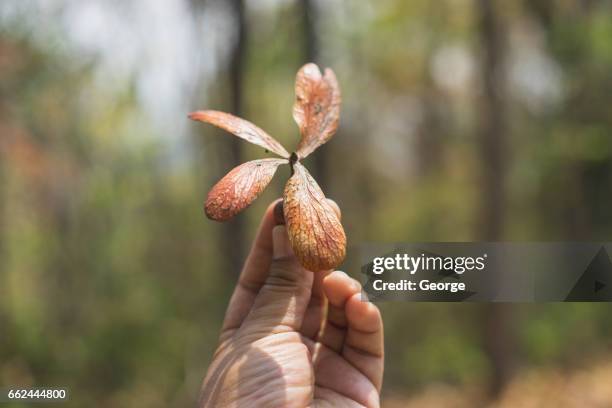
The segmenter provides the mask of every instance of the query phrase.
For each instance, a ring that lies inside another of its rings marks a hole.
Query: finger
[[[354,367],[345,359],[341,357],[336,353],[318,344],[314,346],[313,357],[313,366],[315,374],[315,384],[319,386],[315,388],[315,397],[324,397],[317,391],[326,390],[330,390],[336,393],[343,395],[359,404],[354,406],[373,407],[371,408],[380,407],[379,398],[379,393],[374,385],[368,377]]]
[[[257,338],[265,335],[299,330],[302,324],[306,308],[310,300],[313,281],[313,273],[305,269],[300,265],[291,248],[286,228],[282,226],[276,226],[273,230],[273,259],[270,266],[268,277],[257,295],[252,308],[241,328],[247,337],[253,336]]]
[[[262,220],[257,234],[240,276],[239,281],[253,291],[258,291],[266,280],[273,253],[273,240],[272,231],[275,226],[284,223],[284,220],[278,218],[278,208],[282,213],[282,199],[277,199],[268,206]]]
[[[345,311],[345,305],[348,299],[355,294],[360,292],[361,288],[359,283],[350,277],[346,273],[339,271],[335,271],[325,278],[323,282],[323,289],[325,294],[329,301],[327,313],[327,318],[321,335],[319,339],[321,343],[335,351],[340,352],[344,341],[348,324]]]
[[[321,271],[314,274],[314,280],[312,290],[311,299],[306,310],[303,323],[300,332],[305,336],[313,340],[317,339],[321,333],[324,326],[323,325],[327,307],[327,300],[323,288],[323,280],[331,273],[330,269],[325,271]],[[338,217],[341,218],[341,213],[337,204],[332,199],[327,199],[328,202],[332,207]]]
[[[278,199],[269,205],[263,217],[254,241],[228,306],[222,330],[222,340],[229,334],[239,327],[248,314],[252,306],[256,296],[264,282],[268,274],[272,258],[273,247],[272,238],[272,228],[283,221],[276,216],[279,206],[282,214],[282,200]]]
[[[325,277],[329,275],[332,272],[328,270],[314,273],[314,280],[312,290],[311,298],[306,310],[300,332],[305,336],[313,340],[316,340],[320,333],[323,327],[324,318],[326,314],[327,302],[323,289],[323,281]]]
[[[384,360],[383,356],[384,352],[383,329],[382,317],[378,308],[372,303],[362,299],[362,293],[356,293],[348,299],[345,306],[346,318],[348,325],[345,340],[342,351],[343,356],[354,366],[367,376],[377,388],[379,391],[382,384],[382,379]]]
[[[340,394],[358,404],[353,406],[378,408],[380,405],[379,396],[379,392],[374,385],[367,377],[348,362],[344,357],[324,346],[320,343],[303,337],[303,342],[312,357],[315,384],[319,387],[315,387],[315,400],[319,397],[324,398],[324,395],[331,395],[324,391],[330,391],[334,394]],[[316,393],[323,391],[323,393]]]

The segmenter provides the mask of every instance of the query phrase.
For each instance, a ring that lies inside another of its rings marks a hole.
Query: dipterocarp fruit
[[[339,215],[325,197],[321,189],[305,167],[299,162],[333,137],[338,127],[341,99],[340,90],[335,74],[328,67],[323,74],[315,64],[310,63],[303,66],[297,73],[295,87],[296,98],[293,108],[293,117],[299,127],[301,138],[296,151],[290,154],[280,143],[260,128],[246,120],[227,113],[211,110],[197,111],[188,115],[191,119],[211,124],[247,141],[262,147],[280,157],[255,160],[244,163],[234,168],[210,190],[205,205],[205,212],[208,218],[218,221],[226,221],[246,208],[262,193],[273,177],[279,165],[287,164],[291,165],[291,176],[286,184],[283,195],[283,213],[291,246],[301,264],[308,270],[315,271],[334,269],[343,262],[346,251],[346,238]]]

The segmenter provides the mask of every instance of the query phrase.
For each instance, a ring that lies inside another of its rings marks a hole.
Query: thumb
[[[297,331],[301,326],[306,309],[310,300],[313,281],[313,273],[302,267],[295,256],[291,247],[285,226],[275,226],[272,232],[273,240],[273,257],[267,279],[258,294],[252,308],[243,326],[244,330],[253,333],[264,336],[271,333]]]

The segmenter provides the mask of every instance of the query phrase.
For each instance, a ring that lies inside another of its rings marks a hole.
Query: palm
[[[215,400],[217,404],[222,405],[224,401],[217,399],[223,396],[230,397],[236,388],[241,384],[241,391],[229,399],[238,406],[251,406],[255,400],[258,406],[309,407],[334,407],[371,406],[378,397],[378,392],[372,382],[361,372],[353,366],[350,360],[340,353],[302,333],[292,332],[286,332],[269,335],[251,344],[240,345],[240,338],[232,336],[225,347],[228,351],[217,354],[222,360],[233,362],[225,367],[223,371],[218,373],[218,377],[232,377],[232,371],[237,369],[237,375],[233,375],[234,381],[227,382],[223,388],[218,390]]]

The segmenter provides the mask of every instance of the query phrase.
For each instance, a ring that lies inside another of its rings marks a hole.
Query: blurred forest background
[[[216,339],[225,307],[246,250],[266,205],[282,193],[284,171],[251,208],[228,224],[206,221],[201,206],[209,188],[229,169],[246,160],[264,157],[264,152],[205,125],[188,123],[187,112],[207,107],[233,112],[263,127],[291,150],[299,136],[291,115],[294,75],[303,63],[311,60],[336,70],[344,100],[339,134],[306,162],[327,195],[340,204],[350,245],[366,241],[458,241],[481,240],[549,241],[610,240],[612,220],[612,2],[601,0],[370,0],[352,1],[330,0],[3,0],[0,4],[0,386],[68,386],[72,391],[70,407],[180,407],[193,405]],[[386,406],[474,407],[498,397],[500,406],[612,406],[612,313],[608,304],[381,304],[386,328],[387,365],[383,396]]]

